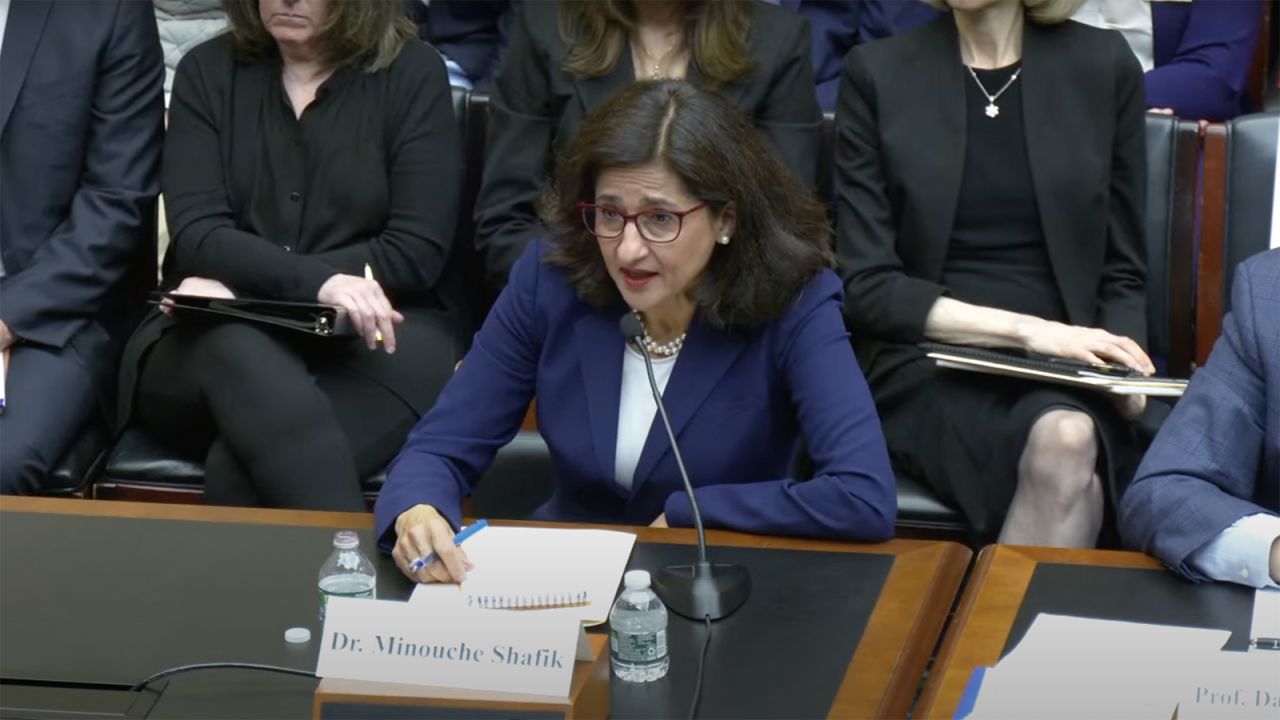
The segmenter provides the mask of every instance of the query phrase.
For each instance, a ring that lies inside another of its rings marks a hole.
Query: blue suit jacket
[[[761,533],[880,541],[891,536],[897,512],[894,480],[873,401],[855,360],[841,316],[842,288],[835,274],[827,269],[810,281],[786,315],[751,333],[717,331],[695,319],[663,396],[707,525]],[[671,526],[692,525],[690,508],[660,419],[651,426],[629,492],[613,480],[624,343],[617,325],[623,311],[602,312],[581,303],[561,271],[543,262],[544,241],[528,246],[460,368],[431,411],[417,424],[391,468],[374,510],[382,547],[394,544],[394,520],[416,503],[433,505],[457,527],[461,503],[497,451],[515,435],[531,398],[536,394],[539,429],[549,445],[558,477],[553,495],[535,514],[534,519],[648,524],[664,511]],[[787,477],[798,437],[802,436],[815,466],[814,478],[801,482]]]
[[[1223,331],[1205,367],[1196,373],[1187,392],[1162,427],[1120,504],[1120,530],[1127,544],[1152,554],[1190,579],[1208,579],[1187,563],[1188,556],[1242,517],[1257,513],[1280,514],[1280,253],[1279,249],[1262,253],[1239,265],[1232,288],[1232,311],[1224,318]]]
[[[1179,117],[1222,121],[1250,111],[1252,102],[1245,88],[1261,23],[1262,0],[1194,0],[1190,2],[1151,2],[1154,66],[1145,76],[1147,107],[1172,108]]]
[[[0,243],[6,276],[0,280],[0,317],[20,338],[59,349],[70,347],[103,396],[115,388],[115,357],[143,308],[145,295],[155,282],[154,208],[163,135],[163,59],[151,3],[124,1],[74,2],[22,1],[11,2],[0,64]]]

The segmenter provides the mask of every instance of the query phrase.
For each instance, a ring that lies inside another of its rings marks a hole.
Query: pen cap
[[[639,589],[648,588],[651,583],[650,573],[645,570],[634,570],[624,573],[624,585],[626,589]]]

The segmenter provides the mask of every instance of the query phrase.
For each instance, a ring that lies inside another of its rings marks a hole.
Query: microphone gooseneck
[[[706,549],[705,532],[698,504],[666,411],[656,380],[651,359],[643,346],[642,339],[645,331],[640,320],[633,313],[625,313],[620,322],[620,327],[626,340],[636,348],[641,356],[645,366],[649,384],[678,467],[691,508],[697,539],[699,562],[706,562]]]
[[[697,539],[698,561],[695,565],[671,566],[664,568],[654,576],[654,590],[671,610],[683,616],[700,621],[720,619],[732,613],[745,602],[750,590],[750,578],[745,568],[736,565],[712,564],[707,561],[705,531],[696,497],[658,387],[651,360],[644,347],[643,339],[645,330],[639,318],[632,313],[625,313],[619,321],[620,330],[626,341],[637,349],[644,363],[651,391],[670,444],[691,508]]]

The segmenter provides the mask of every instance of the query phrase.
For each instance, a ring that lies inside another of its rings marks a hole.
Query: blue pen
[[[488,525],[487,520],[482,519],[464,528],[453,537],[453,544],[457,546],[474,534]],[[436,559],[436,553],[432,552],[413,561],[410,566],[410,572],[417,572],[432,562]]]

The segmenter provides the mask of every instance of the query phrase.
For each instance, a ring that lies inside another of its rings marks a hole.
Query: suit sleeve
[[[1145,287],[1146,261],[1143,213],[1146,188],[1145,109],[1141,67],[1118,33],[1109,33],[1115,62],[1116,84],[1116,111],[1109,193],[1106,250],[1100,283],[1097,325],[1112,333],[1129,337],[1145,347],[1147,343]]]
[[[887,340],[910,343],[923,341],[925,321],[935,301],[946,292],[941,285],[908,275],[897,252],[897,226],[890,200],[883,160],[875,86],[857,48],[847,57],[837,103],[835,181],[837,208],[837,243],[838,263],[845,285],[845,315],[854,331]]]
[[[822,113],[816,98],[813,68],[810,50],[812,44],[808,20],[800,17],[796,25],[797,31],[792,39],[784,44],[779,66],[769,75],[767,93],[755,119],[756,126],[782,160],[807,187],[816,187]],[[759,30],[768,33],[768,27]]]
[[[789,478],[757,483],[702,486],[695,491],[705,525],[766,534],[813,536],[846,540],[879,541],[892,537],[897,511],[895,482],[879,421],[870,392],[856,362],[840,312],[840,293],[833,278],[820,301],[812,304],[782,340],[779,361],[782,381],[789,387],[806,447],[815,465],[814,477],[803,482]],[[692,513],[684,492],[674,493],[668,498],[664,510],[671,526],[692,526]],[[818,292],[812,284],[805,292]]]
[[[371,263],[380,284],[392,292],[419,293],[436,285],[447,261],[453,241],[462,170],[460,142],[446,70],[438,54],[418,45],[403,51],[410,54],[397,63],[398,82],[392,82],[391,101],[399,105],[394,112],[389,167],[390,202],[387,224],[378,236],[311,256],[340,273],[361,276],[365,263]]]
[[[18,337],[59,348],[66,345],[88,316],[94,316],[104,295],[124,277],[130,265],[153,239],[143,230],[151,225],[145,217],[159,191],[157,173],[163,136],[163,60],[153,12],[148,3],[119,2],[108,44],[99,57],[80,188],[72,198],[65,219],[39,247],[27,268],[0,281],[0,317]]]
[[[525,18],[525,9],[521,7],[513,24],[507,54],[494,82],[489,109],[489,125],[484,173],[475,213],[477,247],[484,260],[488,279],[496,287],[504,287],[512,267],[530,241],[544,232],[538,219],[536,205],[541,185],[551,172],[553,135],[556,119],[552,114],[548,54],[533,42]]]
[[[194,276],[214,278],[241,294],[254,297],[314,302],[321,286],[336,270],[315,257],[292,253],[258,236],[238,229],[230,202],[221,152],[219,105],[212,88],[223,72],[231,72],[220,63],[211,62],[208,68],[201,66],[207,56],[198,48],[180,61],[171,96],[163,166],[163,184],[174,265],[173,269],[179,277]]]
[[[395,545],[394,521],[406,510],[420,503],[434,506],[456,529],[461,523],[461,503],[489,465],[497,451],[513,438],[533,397],[543,334],[535,315],[541,259],[538,244],[532,244],[513,270],[511,283],[503,290],[462,362],[433,407],[411,431],[401,451],[392,462],[374,508],[380,548],[388,551]]]
[[[1262,3],[1258,0],[1238,0],[1231,2],[1207,2],[1203,0],[1191,3],[1186,28],[1171,59],[1145,74],[1147,107],[1172,109],[1177,116],[1196,120],[1223,121],[1233,118],[1240,110],[1262,18]]]
[[[1224,320],[1222,333],[1206,365],[1196,373],[1187,391],[1163,425],[1119,506],[1119,527],[1127,545],[1152,554],[1193,581],[1209,579],[1189,561],[1189,556],[1242,517],[1258,513],[1275,514],[1250,501],[1255,493],[1264,442],[1266,391],[1263,375],[1263,340],[1258,322],[1258,313],[1274,313],[1279,309],[1254,306],[1248,265],[1239,267],[1233,286],[1232,310]],[[1266,340],[1274,353],[1275,339]]]

